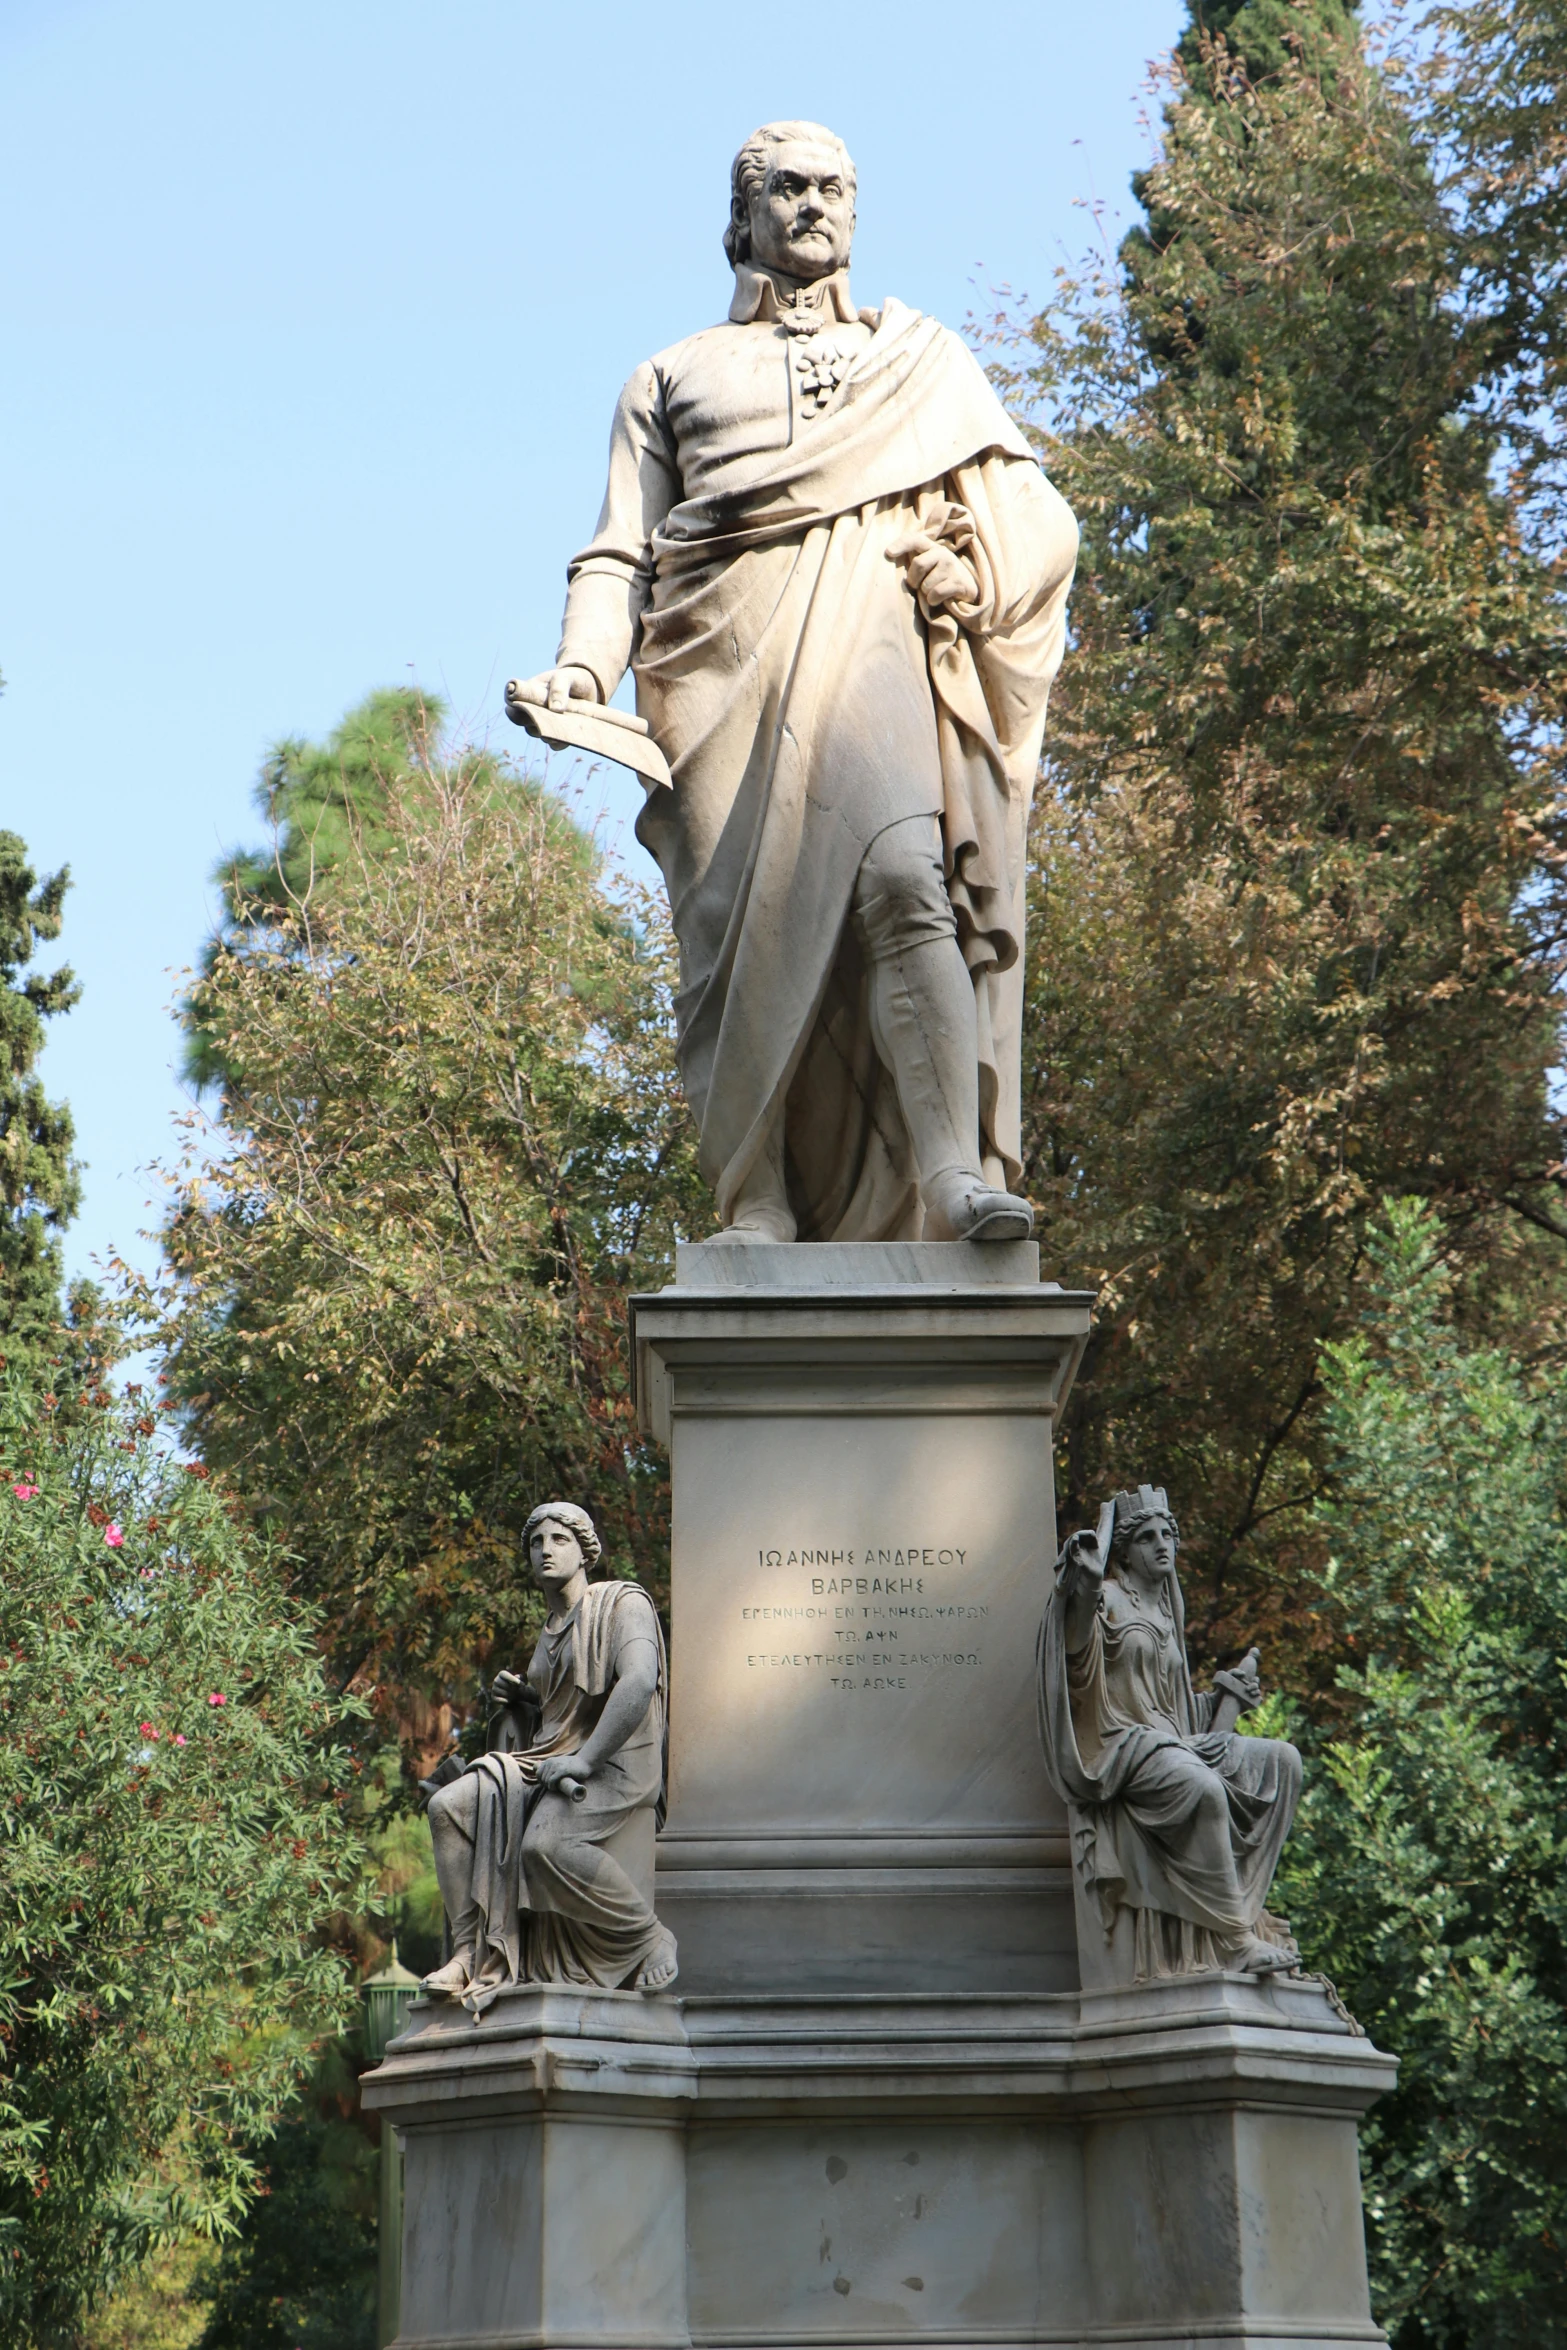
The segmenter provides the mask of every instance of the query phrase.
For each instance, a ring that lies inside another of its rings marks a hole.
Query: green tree
[[[1085,529],[1070,655],[1053,708],[1050,768],[1037,804],[1025,1087],[1031,1184],[1054,1268],[1102,1283],[1097,1335],[1063,1427],[1069,1507],[1154,1468],[1179,1488],[1191,1524],[1197,1636],[1223,1649],[1270,1611],[1303,1638],[1289,1567],[1314,1533],[1321,1353],[1353,1317],[1368,1219],[1383,1192],[1429,1197],[1460,1253],[1465,1307],[1534,1346],[1554,1337],[1561,1299],[1562,1145],[1548,1080],[1559,1053],[1566,838],[1555,754],[1567,650],[1558,579],[1530,550],[1485,417],[1457,296],[1458,245],[1404,111],[1337,5],[1234,13],[1227,44],[1196,28],[1171,72],[1162,153],[1139,183],[1147,225],[1127,239],[1118,272],[1067,286],[1010,364],[1009,385]]]
[[[168,1225],[170,1370],[191,1437],[298,1562],[299,1586],[325,1609],[336,1670],[377,1686],[387,1721],[429,1759],[497,1646],[511,1657],[533,1616],[517,1535],[534,1500],[556,1491],[591,1506],[616,1569],[661,1578],[667,1504],[662,1464],[635,1434],[624,1355],[624,1293],[669,1258],[676,1226],[707,1215],[673,1058],[670,948],[660,913],[608,888],[598,852],[556,794],[487,753],[447,755],[415,696],[374,696],[320,754],[294,745],[269,764],[261,788],[279,829],[276,855],[230,866],[230,920],[190,998],[203,1066],[220,1074],[222,1133],[216,1152],[199,1135]]]
[[[1567,156],[1567,9],[1562,0],[1470,0],[1431,8],[1420,27],[1422,37],[1400,64],[1433,169],[1439,172],[1460,231],[1466,323],[1478,358],[1487,413],[1504,440],[1540,542],[1555,555],[1564,547],[1562,500],[1567,481]]]
[[[27,970],[38,944],[58,938],[69,876],[66,870],[40,881],[28,861],[24,842],[15,833],[0,830],[0,1354],[18,1370],[35,1372],[60,1350],[63,1312],[61,1236],[79,1205],[79,1174],[72,1150],[74,1131],[69,1109],[48,1099],[36,1071],[48,1021],[77,1002],[79,990],[68,968],[47,975]]]
[[[1368,1230],[1369,1293],[1360,1328],[1327,1350],[1323,1431],[1331,1485],[1316,1514],[1330,1554],[1312,1596],[1355,1661],[1339,1671],[1337,1710],[1288,1725],[1307,1751],[1306,1797],[1276,1885],[1312,1964],[1327,1968],[1374,2039],[1400,2056],[1399,2088],[1370,2114],[1362,2135],[1375,2305],[1398,2350],[1560,2350],[1567,2337],[1567,1747],[1561,1664],[1567,1645],[1567,1418],[1559,1377],[1528,1374],[1502,1350],[1467,1344],[1453,1324],[1454,1285],[1439,1221],[1405,1202]]]
[[[329,1911],[357,1897],[362,1863],[344,1733],[354,1710],[328,1693],[310,1624],[287,1594],[280,1571],[200,1465],[175,1461],[142,1395],[90,1390],[67,1412],[10,1374],[0,1395],[0,1673],[6,1721],[0,1764],[0,2330],[20,2350],[61,2350],[77,2341],[85,2312],[152,2247],[184,2230],[229,2230],[260,2178],[248,2148],[269,2126],[311,2061],[312,2042],[342,2021],[354,1997],[340,1957],[318,1930]]]
[[[349,2060],[352,2043],[338,2043],[321,2064],[309,2091],[256,2152],[267,2190],[251,2204],[240,2230],[197,2275],[196,2289],[209,2307],[196,2350],[374,2350],[376,2336],[377,2206],[376,2148],[357,2120],[357,2086]]]

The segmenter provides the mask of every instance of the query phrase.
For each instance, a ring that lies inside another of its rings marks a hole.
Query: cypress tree
[[[1561,1127],[1552,1100],[1567,927],[1567,817],[1553,760],[1567,670],[1567,630],[1554,572],[1533,554],[1475,387],[1480,356],[1464,331],[1456,238],[1406,113],[1336,0],[1251,0],[1220,29],[1195,14],[1172,75],[1161,154],[1138,185],[1145,213],[1109,283],[1074,288],[1029,330],[1034,352],[1014,383],[1037,417],[1048,467],[1084,523],[1072,652],[1053,709],[1050,774],[1037,802],[1025,1110],[1051,1269],[1103,1283],[1094,1352],[1066,1413],[1067,1510],[1142,1475],[1178,1491],[1196,1591],[1194,1634],[1222,1654],[1252,1631],[1314,1641],[1297,1574],[1319,1540],[1308,1507],[1321,1482],[1321,1362],[1359,1313],[1366,1230],[1384,1195],[1431,1200],[1471,1325],[1537,1352],[1560,1344],[1567,1207]]]
[[[43,1368],[59,1343],[62,1324],[62,1236],[80,1204],[79,1168],[73,1154],[74,1128],[68,1107],[49,1099],[36,1071],[48,1020],[74,1006],[80,991],[69,967],[47,974],[27,971],[38,945],[58,938],[69,869],[39,881],[19,835],[0,830],[0,1353],[24,1375]]]

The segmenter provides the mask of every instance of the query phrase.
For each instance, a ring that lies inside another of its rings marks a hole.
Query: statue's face
[[[843,172],[841,157],[831,150],[801,141],[772,148],[766,182],[750,201],[749,216],[752,262],[806,282],[820,279],[847,265],[855,219],[852,189]]]
[[[1128,1550],[1131,1563],[1147,1577],[1165,1575],[1174,1570],[1177,1547],[1174,1527],[1168,1518],[1154,1517],[1143,1522],[1129,1539]]]
[[[584,1563],[582,1547],[574,1533],[558,1521],[547,1519],[534,1528],[529,1541],[530,1564],[536,1581],[547,1591],[561,1589]]]

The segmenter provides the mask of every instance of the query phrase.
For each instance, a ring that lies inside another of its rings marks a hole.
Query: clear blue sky
[[[759,120],[811,116],[844,134],[859,165],[858,299],[900,298],[957,324],[1001,281],[1037,293],[1089,241],[1088,198],[1128,215],[1127,177],[1146,153],[1144,70],[1185,20],[1180,0],[833,6],[768,12],[695,0],[667,10],[615,0],[273,0],[249,9],[198,0],[0,0],[0,148],[8,360],[0,376],[0,823],[23,833],[41,867],[72,866],[64,949],[85,985],[84,1001],[52,1034],[44,1076],[73,1106],[88,1177],[71,1263],[82,1268],[112,1244],[147,1261],[148,1163],[172,1155],[178,1041],[166,1010],[213,917],[209,873],[223,849],[257,834],[248,796],[263,749],[284,733],[322,733],[371,686],[413,679],[446,695],[462,724],[510,735],[496,708],[503,678],[553,655],[566,558],[592,530],[614,395],[641,357],[723,314],[729,278],[720,247],[731,153]]]

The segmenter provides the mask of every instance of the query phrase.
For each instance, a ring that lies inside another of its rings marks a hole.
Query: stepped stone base
[[[797,2350],[797,2346],[1122,2345],[1125,2350],[1381,2342],[1368,2312],[1356,2161],[1357,2117],[1388,2084],[1393,2063],[1356,2035],[1315,1983],[1215,1976],[1096,1996],[649,1998],[531,1988],[504,1994],[481,2021],[421,2002],[364,2097],[405,2135],[403,2350]]]
[[[673,1525],[669,1820],[657,1848],[656,1905],[681,1942],[677,1997],[519,1987],[474,2022],[460,2010],[422,2004],[362,2093],[407,2141],[401,2350],[1016,2350],[1047,2344],[1156,2350],[1302,2350],[1383,2340],[1368,2311],[1356,2151],[1356,2122],[1395,2071],[1313,1983],[1207,1975],[1123,1991],[1083,1982],[1066,1815],[1046,1781],[1036,1724],[1035,1645],[1056,1552],[1052,1436],[1087,1334],[1091,1299],[1039,1280],[1034,1246],[919,1245],[893,1247],[682,1246],[673,1286],[633,1302],[633,1355],[642,1423],[670,1447]]]

